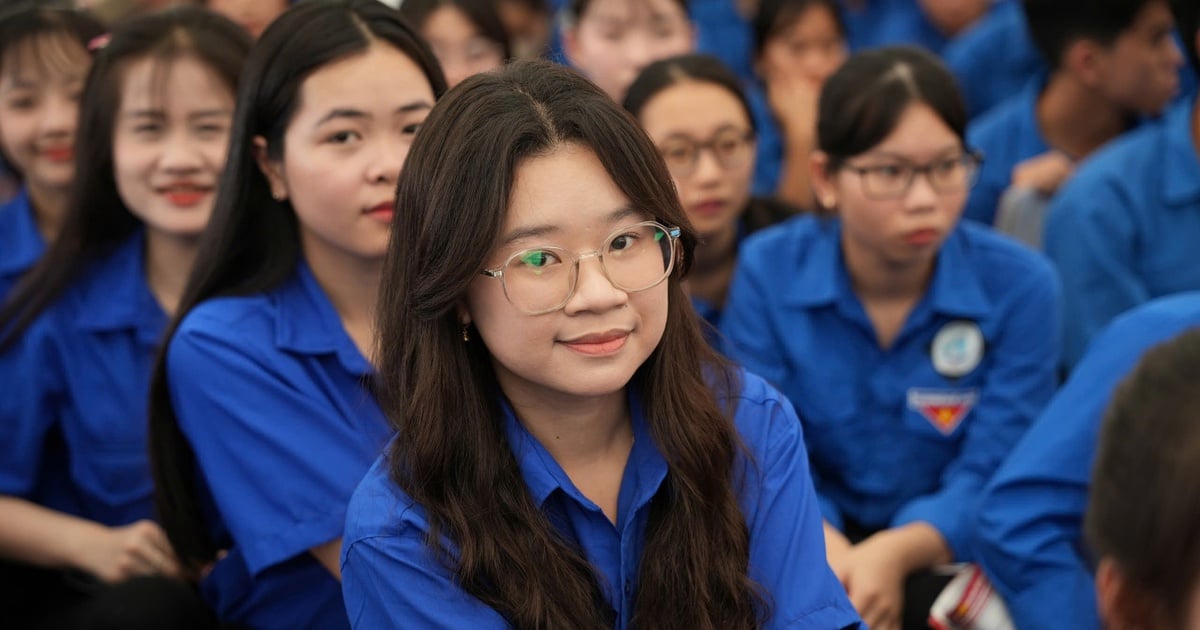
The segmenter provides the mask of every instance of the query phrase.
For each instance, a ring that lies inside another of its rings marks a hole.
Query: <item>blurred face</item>
[[[688,16],[676,0],[593,0],[575,25],[563,32],[564,51],[572,64],[618,102],[622,101],[628,87],[646,65],[661,59],[690,52],[694,44],[694,34]]]
[[[550,18],[547,12],[537,10],[522,0],[499,0],[496,4],[499,14],[510,37],[513,56],[519,59],[530,59],[539,57],[547,47],[550,30]]]
[[[647,102],[641,111],[641,123],[667,161],[685,210],[698,233],[706,237],[735,231],[737,222],[749,201],[755,151],[750,122],[737,97],[719,85],[695,81],[684,81],[662,90]]]
[[[502,46],[483,36],[462,10],[450,4],[445,4],[434,10],[428,17],[422,29],[422,35],[428,41],[443,69],[449,87],[453,87],[469,76],[501,67],[504,62]]]
[[[498,380],[506,395],[518,403],[564,401],[618,394],[659,343],[666,325],[668,292],[666,280],[642,291],[626,292],[613,285],[594,256],[579,261],[579,274],[575,290],[562,308],[538,315],[529,315],[510,302],[500,279],[480,275],[469,287],[463,317],[473,323],[492,356]],[[590,149],[567,144],[546,155],[530,158],[519,166],[510,197],[508,213],[496,246],[486,260],[489,269],[501,268],[514,253],[550,246],[579,255],[602,250],[609,268],[621,264],[622,254],[650,244],[621,237],[609,242],[608,237],[651,217],[634,210]],[[571,265],[571,261],[542,255],[518,258],[536,277],[552,278],[560,265]],[[518,273],[510,264],[508,274]]]
[[[888,266],[931,265],[942,243],[958,221],[967,197],[971,169],[965,166],[962,140],[925,104],[913,103],[904,111],[892,133],[869,151],[846,160],[836,172],[828,175],[820,168],[814,169],[814,185],[823,204],[836,206],[843,223],[843,247],[856,253],[859,258],[882,259]],[[819,165],[825,158],[819,154],[814,159]]]
[[[259,138],[260,163],[276,198],[288,198],[299,219],[303,247],[310,260],[315,256],[381,260],[386,251],[395,197],[396,181],[416,133],[434,103],[433,90],[421,69],[408,57],[387,44],[375,43],[366,52],[341,59],[318,69],[305,80],[298,93],[299,105],[285,133],[282,160],[263,158],[265,143]]]
[[[256,40],[270,23],[290,6],[288,0],[207,0],[207,7],[213,11],[221,14],[244,27]]]
[[[26,184],[36,192],[40,189],[61,191],[69,188],[74,172],[74,154],[79,102],[91,60],[82,46],[64,36],[28,42],[11,50],[5,67],[0,68],[0,149],[14,168],[23,174]]]
[[[1120,35],[1108,49],[1100,49],[1098,69],[1095,80],[1100,90],[1111,100],[1139,113],[1152,115],[1161,112],[1179,89],[1178,70],[1185,61],[1173,37],[1174,22],[1168,4],[1164,2],[1155,2],[1145,6],[1132,26]]]
[[[759,65],[759,71],[764,80],[769,81],[776,77],[803,78],[818,86],[844,63],[848,55],[846,43],[834,17],[825,7],[811,6],[793,18],[789,24],[780,29],[764,43]]]
[[[120,108],[116,119],[113,142],[114,173],[119,194],[130,211],[144,222],[150,231],[174,237],[195,238],[203,231],[211,214],[220,173],[224,165],[235,96],[212,69],[194,57],[184,57],[167,62],[146,58],[130,63],[123,74]]]

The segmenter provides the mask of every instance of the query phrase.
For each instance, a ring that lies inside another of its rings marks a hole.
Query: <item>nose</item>
[[[178,130],[167,135],[160,159],[160,167],[166,170],[174,172],[188,172],[198,170],[202,167],[203,157],[196,143],[185,130]]]
[[[915,174],[913,180],[905,197],[906,208],[911,211],[921,211],[935,207],[939,200],[940,196],[933,186],[928,172],[920,172]]]
[[[397,182],[399,174],[403,167],[409,148],[409,144],[389,137],[378,139],[375,157],[369,161],[365,175],[369,183],[375,184],[380,183],[393,185]]]
[[[47,136],[69,136],[76,125],[76,118],[78,114],[78,103],[64,95],[58,95],[48,98],[40,119],[40,134]]]
[[[706,187],[710,187],[719,183],[723,173],[723,169],[716,157],[714,152],[710,146],[705,148],[700,149],[696,157],[697,162],[690,178],[695,185]]]
[[[589,312],[600,313],[628,304],[629,294],[614,285],[605,274],[598,257],[592,255],[583,257],[577,263],[578,275],[574,292],[564,307],[564,312],[571,315]]]

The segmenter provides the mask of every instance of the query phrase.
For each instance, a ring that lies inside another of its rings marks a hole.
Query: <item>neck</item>
[[[577,398],[553,397],[549,399],[542,393],[526,395],[509,387],[504,389],[517,416],[525,427],[564,469],[568,471],[609,457],[615,453],[627,454],[632,443],[632,427],[626,392],[622,390],[605,396],[581,399]]]
[[[61,228],[69,199],[69,189],[60,189],[28,185],[27,190],[38,231],[47,243],[52,242],[57,238]]]
[[[1036,109],[1037,123],[1049,145],[1062,151],[1074,159],[1081,159],[1127,129],[1131,116],[1129,112],[1109,103],[1100,95],[1084,86],[1067,74],[1058,73],[1052,77],[1037,102]]]
[[[864,300],[906,300],[917,299],[925,293],[931,279],[935,263],[934,259],[918,261],[907,265],[892,263],[877,253],[857,246],[843,232],[841,249],[854,292]]]
[[[364,357],[373,362],[373,338],[375,326],[375,315],[383,263],[382,259],[365,259],[336,252],[327,247],[315,245],[307,234],[302,237],[302,247],[307,262],[318,284],[330,300],[345,330]]]
[[[146,251],[145,260],[147,282],[155,299],[168,315],[173,316],[177,310],[198,251],[198,238],[183,238],[147,230],[145,242]]]

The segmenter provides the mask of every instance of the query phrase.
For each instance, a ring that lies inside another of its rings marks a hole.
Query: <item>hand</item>
[[[765,80],[768,103],[785,136],[789,141],[810,142],[815,138],[820,86],[812,80],[788,72],[767,70]]]
[[[845,576],[843,582],[851,601],[867,626],[875,630],[899,630],[903,611],[904,582],[908,572],[899,550],[891,545],[888,538],[876,535],[851,548],[846,560]]]
[[[165,533],[158,524],[149,520],[142,520],[122,527],[101,527],[95,531],[95,536],[83,545],[80,567],[106,583],[118,583],[133,577],[159,575],[175,578],[182,577],[182,568],[172,549]]]
[[[1012,175],[1012,186],[1032,188],[1047,196],[1053,195],[1072,173],[1074,168],[1073,162],[1064,154],[1058,151],[1051,151],[1019,163],[1014,167]]]

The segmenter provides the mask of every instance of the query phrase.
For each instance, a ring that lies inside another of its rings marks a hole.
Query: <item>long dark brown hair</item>
[[[708,348],[680,281],[690,264],[696,240],[655,147],[633,119],[593,85],[566,69],[542,62],[518,62],[501,71],[472,77],[456,88],[433,111],[414,144],[398,185],[396,217],[384,271],[378,316],[380,403],[399,436],[389,451],[391,479],[426,510],[430,531],[427,541],[466,591],[497,611],[517,628],[611,627],[611,616],[594,571],[575,543],[561,535],[533,501],[504,433],[499,389],[488,350],[477,337],[464,344],[455,310],[500,235],[516,171],[522,162],[569,144],[589,147],[630,202],[660,222],[682,227],[682,257],[669,280],[668,320],[661,342],[629,383],[640,394],[654,442],[669,464],[667,477],[651,504],[633,614],[634,626],[646,628],[752,628],[770,613],[758,586],[748,576],[749,533],[737,501],[735,461],[741,447],[729,411],[717,399],[741,388],[735,373]],[[456,550],[443,549],[443,536]]]

